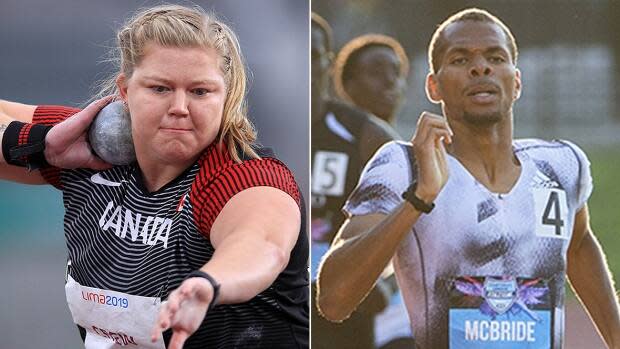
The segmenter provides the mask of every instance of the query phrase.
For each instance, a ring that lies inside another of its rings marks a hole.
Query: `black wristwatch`
[[[406,191],[401,194],[402,198],[410,203],[414,208],[423,213],[427,214],[431,212],[435,206],[434,202],[429,204],[425,202],[421,199],[416,196],[415,193],[417,186],[417,182],[415,179],[412,184],[408,187]]]

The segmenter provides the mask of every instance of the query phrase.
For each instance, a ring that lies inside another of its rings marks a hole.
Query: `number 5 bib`
[[[344,153],[325,151],[320,151],[315,154],[315,157],[313,162],[312,181],[312,190],[313,194],[319,194],[333,196],[339,196],[344,194],[347,168],[349,159],[348,155]]]

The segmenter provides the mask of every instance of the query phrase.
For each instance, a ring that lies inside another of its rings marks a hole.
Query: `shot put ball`
[[[132,138],[131,129],[131,122],[129,113],[121,101],[115,101],[102,108],[92,123],[89,130],[89,142],[93,150],[100,158],[109,163],[115,165],[126,165],[136,161],[135,151]]]

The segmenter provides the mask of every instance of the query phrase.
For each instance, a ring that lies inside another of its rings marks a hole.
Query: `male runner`
[[[328,100],[327,94],[332,53],[331,29],[324,19],[313,12],[311,25],[312,73],[311,80],[312,102],[312,245],[312,275],[314,280],[319,259],[327,250],[338,228],[344,220],[341,208],[346,198],[355,187],[363,166],[381,145],[398,137],[396,133],[383,121],[343,103]],[[374,348],[374,315],[384,308],[387,300],[377,289],[365,304],[346,323],[337,325],[329,323],[317,314],[316,307],[312,306],[312,348]]]
[[[396,275],[408,310],[417,348],[447,348],[562,348],[564,325],[564,283],[566,274],[609,348],[620,348],[620,316],[611,278],[601,249],[589,225],[587,201],[592,189],[588,159],[578,147],[567,141],[513,140],[513,106],[521,91],[520,71],[516,68],[517,48],[510,30],[498,19],[484,10],[468,9],[455,14],[438,27],[429,46],[430,71],[426,83],[428,98],[442,106],[443,116],[422,112],[411,144],[396,142],[385,145],[366,166],[359,184],[343,208],[348,216],[321,267],[318,280],[319,307],[328,318],[341,321],[358,305],[393,256]]]

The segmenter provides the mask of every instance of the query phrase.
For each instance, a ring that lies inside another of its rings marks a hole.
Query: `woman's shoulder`
[[[282,161],[277,158],[272,150],[268,148],[253,148],[260,158],[256,158],[248,155],[240,156],[241,162],[235,161],[223,146],[219,149],[210,147],[205,152],[199,161],[200,169],[192,185],[190,197],[201,221],[205,224],[204,228],[208,231],[214,220],[225,205],[233,196],[246,189],[257,187],[271,187],[281,190],[289,195],[301,208],[301,194],[293,174]]]
[[[285,163],[277,157],[275,151],[271,148],[258,145],[252,145],[252,149],[257,157],[250,153],[239,150],[237,154],[238,161],[232,156],[224,145],[210,145],[203,153],[198,161],[199,171],[203,181],[208,178],[212,178],[224,175],[225,176],[237,171],[245,169],[261,169],[268,172],[277,171],[290,171]]]
[[[225,193],[224,197],[229,197],[245,189],[258,186],[268,186],[280,189],[290,194],[299,203],[299,190],[292,171],[276,155],[273,149],[254,144],[252,148],[258,157],[240,151],[237,156],[241,161],[236,161],[224,146],[213,145],[207,148],[199,160],[199,170],[192,189],[197,193],[219,192]]]

